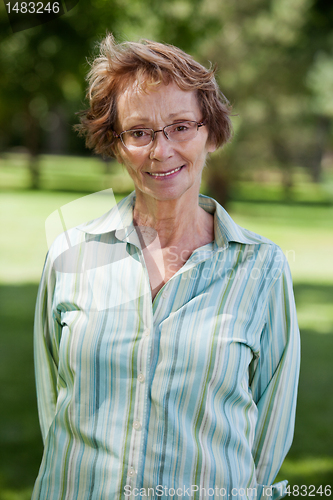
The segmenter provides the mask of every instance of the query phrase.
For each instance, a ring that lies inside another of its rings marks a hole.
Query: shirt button
[[[140,373],[137,378],[139,382],[143,383],[145,380],[145,376],[141,373]]]
[[[136,475],[136,472],[134,468],[132,466],[128,471],[128,476],[132,477]]]
[[[168,292],[166,291],[165,291],[162,293],[162,297],[165,298],[169,297],[168,296]]]
[[[145,329],[147,330],[143,330],[145,331],[143,332],[145,336],[149,336],[150,334],[150,330],[149,329]]]
[[[134,421],[133,424],[134,429],[137,430],[141,430],[142,427],[140,422],[138,421]]]

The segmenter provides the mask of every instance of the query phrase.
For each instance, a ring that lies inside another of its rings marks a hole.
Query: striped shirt
[[[44,444],[44,453],[32,500],[110,500],[143,498],[194,498],[277,499],[283,497],[287,481],[272,484],[292,442],[300,358],[299,336],[292,285],[288,264],[280,248],[270,241],[238,226],[215,200],[200,194],[199,205],[214,216],[215,240],[195,250],[187,261],[160,290],[152,302],[148,273],[133,220],[134,192],[102,217],[61,234],[51,246],[45,264],[37,298],[34,339],[36,380],[40,421]]]

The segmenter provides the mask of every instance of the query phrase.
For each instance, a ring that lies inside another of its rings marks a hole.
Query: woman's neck
[[[182,199],[162,201],[152,199],[143,199],[139,196],[136,200],[133,217],[134,225],[138,226],[151,228],[157,232],[162,249],[172,246],[179,247],[191,247],[196,248],[213,240],[214,238],[214,227],[213,216],[201,208],[198,203],[198,194],[194,200]]]

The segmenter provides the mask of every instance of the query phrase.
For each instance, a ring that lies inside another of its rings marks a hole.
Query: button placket
[[[126,485],[129,490],[131,493],[130,495],[126,495],[126,500],[130,500],[134,499],[133,493],[133,489],[134,489],[136,485],[136,481],[137,471],[133,468],[135,467],[129,467],[127,471],[127,478]]]
[[[142,451],[143,426],[145,419],[146,397],[147,393],[146,380],[146,375],[147,365],[149,358],[149,350],[151,345],[150,332],[151,329],[145,328],[142,333],[137,354],[137,361],[136,365],[137,369],[136,386],[135,401],[134,405],[132,429],[129,452],[129,464],[138,472]]]
[[[132,478],[136,476],[136,472],[134,468],[132,467],[130,467],[128,471],[128,476]]]
[[[140,431],[142,429],[142,425],[141,425],[140,421],[134,421],[133,424],[133,428],[138,431]]]

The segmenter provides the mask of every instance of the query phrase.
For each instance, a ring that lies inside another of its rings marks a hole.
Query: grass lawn
[[[281,204],[239,202],[230,204],[229,212],[239,224],[268,237],[278,243],[287,255],[294,279],[296,300],[302,339],[302,362],[297,419],[294,442],[278,478],[287,478],[291,485],[333,485],[333,400],[332,396],[333,376],[332,358],[333,346],[333,268],[332,264],[333,246],[333,208],[328,206],[285,206]],[[32,333],[34,306],[38,284],[47,248],[45,233],[45,221],[50,214],[62,207],[62,212],[67,213],[65,207],[85,193],[36,192],[22,191],[5,191],[0,194],[0,206],[2,233],[0,248],[0,303],[2,324],[0,359],[2,413],[0,417],[0,500],[28,500],[40,463],[42,448],[37,416],[32,353]],[[95,209],[104,211],[103,203]],[[83,219],[90,218],[80,213]]]

